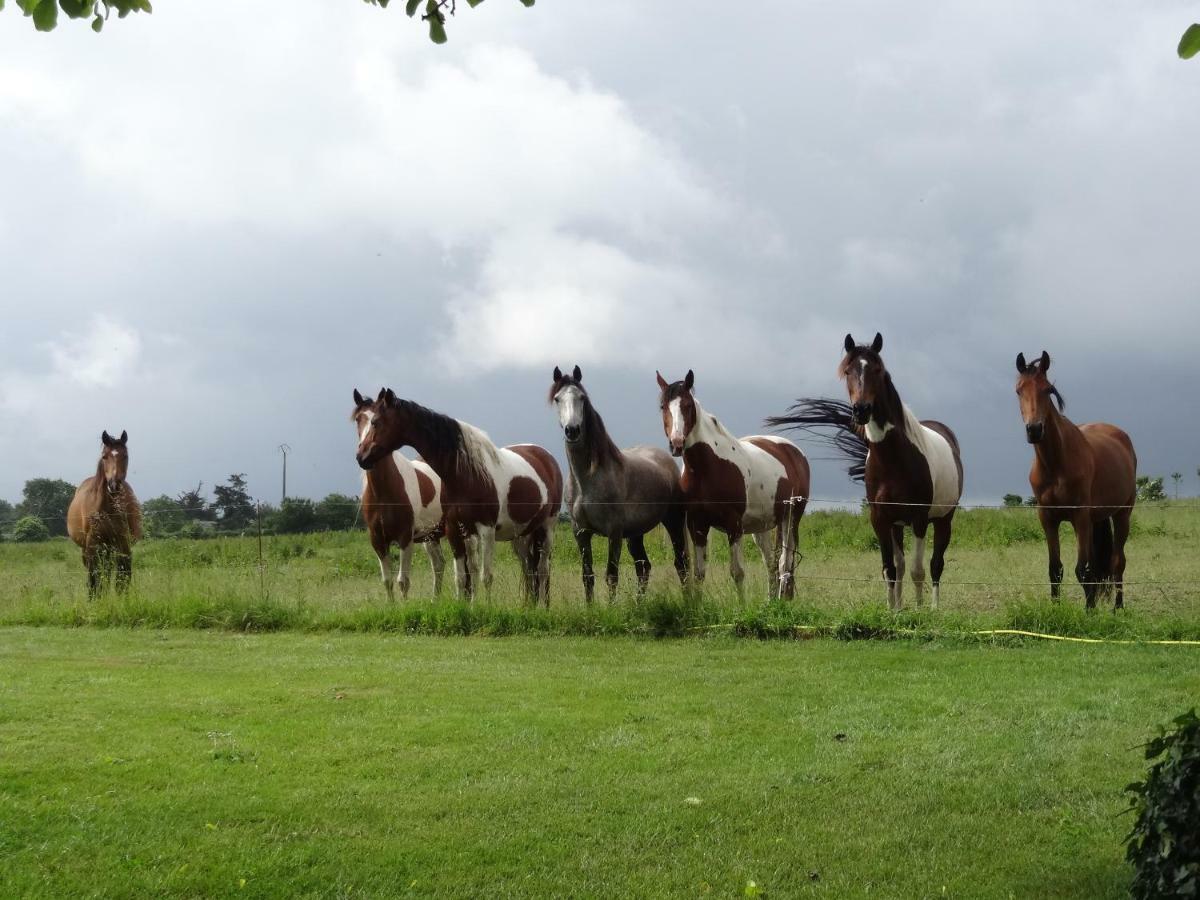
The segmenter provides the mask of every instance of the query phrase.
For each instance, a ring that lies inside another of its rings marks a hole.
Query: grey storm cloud
[[[543,398],[552,366],[578,364],[613,433],[624,444],[661,442],[653,370],[675,378],[693,367],[702,402],[742,434],[798,396],[833,394],[842,336],[881,333],[899,389],[917,414],[949,422],[963,442],[969,500],[1023,490],[1029,461],[1012,392],[1014,355],[1049,350],[1071,416],[1116,421],[1135,437],[1143,472],[1195,471],[1200,439],[1170,389],[1200,376],[1191,343],[1200,321],[1194,285],[1195,226],[1183,196],[1200,138],[1200,69],[1173,54],[1189,4],[835,4],[760,2],[751,12],[710,1],[652,13],[635,1],[464,10],[448,45],[436,48],[402,15],[361,4],[292,3],[288,15],[234,21],[233,0],[212,0],[203,10],[176,6],[124,21],[99,36],[68,26],[47,37],[21,26],[0,30],[0,265],[4,274],[0,364],[0,495],[15,499],[25,478],[86,476],[101,428],[130,430],[133,480],[143,498],[246,471],[254,494],[275,498],[279,442],[293,446],[288,478],[295,494],[357,491],[349,394],[383,385],[486,428],[498,442],[533,440],[559,451],[560,435]],[[858,494],[832,462],[815,466],[814,494],[840,498]]]

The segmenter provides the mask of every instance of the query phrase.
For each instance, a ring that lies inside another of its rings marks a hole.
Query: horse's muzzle
[[[366,470],[371,469],[377,460],[372,452],[360,451],[356,453],[356,459],[361,469]]]
[[[1033,444],[1039,443],[1044,435],[1044,423],[1040,422],[1025,425],[1028,443]]]
[[[865,426],[870,421],[872,412],[872,404],[866,403],[859,403],[852,406],[852,411],[855,424],[861,426]]]
[[[564,429],[565,440],[569,443],[575,443],[581,438],[581,428],[578,426],[566,426]]]
[[[669,449],[672,456],[677,458],[683,455],[684,446],[683,441],[678,441],[671,440],[669,443]]]

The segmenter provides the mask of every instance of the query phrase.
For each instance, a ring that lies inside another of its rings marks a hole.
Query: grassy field
[[[1129,824],[1121,789],[1142,771],[1140,745],[1158,724],[1195,702],[1200,670],[1191,648],[1061,645],[1007,647],[868,642],[655,641],[516,637],[505,640],[366,635],[11,628],[0,630],[0,877],[6,896],[194,896],[716,897],[767,896],[1120,897],[1129,879],[1120,842]]]
[[[134,625],[225,628],[240,630],[396,630],[427,633],[514,632],[671,634],[720,624],[753,634],[783,633],[798,625],[867,632],[887,627],[909,631],[1018,627],[1111,637],[1200,638],[1200,591],[1194,551],[1200,541],[1200,505],[1184,502],[1141,507],[1136,514],[1130,546],[1126,614],[1083,616],[1081,591],[1068,575],[1063,604],[1049,605],[1044,541],[1032,509],[960,511],[944,577],[942,612],[911,609],[897,617],[885,612],[875,540],[864,515],[847,512],[811,513],[803,522],[797,601],[789,604],[764,604],[765,576],[753,543],[746,540],[748,575],[745,602],[737,598],[729,578],[725,538],[713,535],[709,580],[702,595],[683,598],[660,528],[647,543],[655,565],[647,602],[636,604],[631,562],[626,554],[617,604],[601,600],[590,610],[583,605],[578,551],[566,525],[556,535],[550,613],[523,608],[519,598],[519,572],[508,547],[497,550],[497,577],[490,602],[468,606],[453,602],[451,578],[440,602],[429,603],[432,580],[424,553],[417,551],[411,601],[388,605],[365,534],[354,532],[264,537],[261,567],[257,537],[144,541],[135,550],[135,589],[128,598],[88,603],[78,550],[64,539],[40,544],[0,544],[0,625]],[[605,547],[595,542],[601,572]],[[1064,530],[1064,547],[1074,547],[1068,530]]]

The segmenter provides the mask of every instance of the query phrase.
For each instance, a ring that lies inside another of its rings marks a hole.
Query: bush
[[[273,523],[276,533],[283,534],[300,534],[312,532],[316,529],[317,521],[316,508],[312,501],[306,498],[286,498],[282,502],[278,512],[273,518]]]
[[[12,540],[20,542],[38,542],[48,540],[51,536],[48,526],[41,518],[34,516],[24,516],[18,520],[13,527],[12,534]]]
[[[1132,794],[1131,807],[1138,817],[1127,839],[1127,859],[1136,869],[1130,894],[1135,898],[1194,898],[1200,895],[1200,721],[1194,709],[1174,720],[1176,729],[1168,734],[1165,730],[1145,747],[1145,759],[1158,761],[1152,766],[1144,782],[1130,784],[1126,790]]]
[[[1167,499],[1163,486],[1163,480],[1161,476],[1156,477],[1146,476],[1136,476],[1136,492],[1138,500],[1148,502],[1163,501]]]

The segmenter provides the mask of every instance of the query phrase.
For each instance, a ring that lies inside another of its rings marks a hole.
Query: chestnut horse
[[[95,475],[83,481],[77,489],[67,512],[67,528],[69,536],[82,550],[83,563],[87,569],[89,598],[95,598],[101,590],[101,579],[110,577],[114,562],[116,571],[115,587],[122,592],[128,587],[132,574],[132,544],[142,537],[141,509],[133,490],[126,480],[128,465],[127,432],[123,431],[119,438],[113,438],[105,431],[101,435],[102,447]]]
[[[381,460],[363,474],[362,513],[372,546],[379,560],[381,575],[389,600],[394,599],[390,554],[392,543],[400,548],[400,566],[395,581],[400,587],[402,598],[406,599],[409,591],[412,553],[414,542],[423,543],[429,556],[434,578],[433,595],[440,595],[444,566],[440,542],[443,531],[440,478],[423,460],[411,461],[401,453],[397,452]],[[354,394],[355,407],[352,416],[356,426],[360,445],[371,425],[369,410],[371,403],[355,389]]]
[[[447,536],[455,556],[458,596],[474,596],[478,584],[490,591],[495,540],[511,541],[522,564],[525,596],[549,604],[549,577],[552,537],[564,490],[561,472],[550,452],[528,443],[498,449],[482,430],[396,396],[391,389],[384,389],[366,410],[369,425],[360,442],[356,460],[368,470],[392,452],[411,445],[442,479],[442,500]]]
[[[714,527],[728,535],[730,547],[730,572],[740,596],[743,592],[744,569],[741,539],[745,533],[752,535],[761,552],[768,576],[771,597],[794,597],[794,574],[799,525],[809,495],[810,473],[807,458],[792,442],[778,436],[757,435],[738,439],[713,416],[704,412],[694,395],[694,374],[690,369],[683,380],[669,384],[657,371],[663,425],[672,455],[684,458],[681,482],[687,510],[687,524],[694,546],[695,576],[698,583],[704,581],[708,532]]]
[[[1126,564],[1125,550],[1136,493],[1136,454],[1127,433],[1108,423],[1093,423],[1077,426],[1062,414],[1066,402],[1046,377],[1051,358],[1044,350],[1039,359],[1027,365],[1023,353],[1016,358],[1018,376],[1016,388],[1028,442],[1034,446],[1034,459],[1029,477],[1048,547],[1051,596],[1058,598],[1063,577],[1059,538],[1060,523],[1071,521],[1077,541],[1076,576],[1083,588],[1087,608],[1094,608],[1099,588],[1104,581],[1115,580],[1114,608],[1123,607],[1123,577]]]
[[[785,416],[769,418],[768,423],[817,431],[833,427],[837,433],[827,440],[851,461],[850,477],[864,480],[871,523],[879,543],[890,608],[900,609],[905,563],[903,541],[905,526],[912,528],[914,538],[912,579],[918,605],[922,599],[925,579],[924,544],[929,524],[933,525],[933,549],[930,567],[933,607],[937,607],[945,553],[951,538],[953,516],[962,493],[963,471],[957,438],[947,426],[934,420],[918,420],[903,402],[880,356],[883,340],[878,332],[870,346],[858,345],[848,333],[844,342],[845,353],[837,372],[846,385],[850,403],[827,400],[800,400]]]
[[[661,523],[666,528],[673,548],[675,567],[682,583],[686,584],[688,567],[683,497],[678,467],[663,449],[640,446],[624,450],[617,448],[582,384],[581,369],[575,365],[572,375],[565,375],[556,366],[548,398],[555,406],[564,435],[570,472],[567,494],[567,504],[581,557],[586,601],[592,603],[595,578],[592,561],[592,535],[598,534],[608,539],[606,575],[610,602],[616,594],[622,538],[627,540],[639,583],[639,596],[644,595],[652,567],[644,546],[644,535]]]

